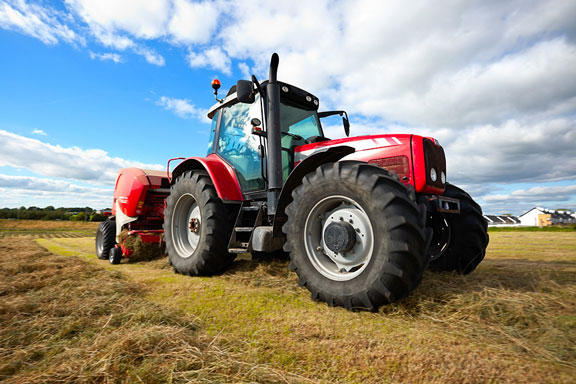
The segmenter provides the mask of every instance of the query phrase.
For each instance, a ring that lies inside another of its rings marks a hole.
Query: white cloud
[[[171,8],[170,2],[163,0],[149,0],[145,1],[135,0],[124,0],[119,2],[114,0],[67,0],[68,6],[76,12],[89,26],[92,33],[100,42],[106,46],[120,50],[130,49],[135,53],[144,57],[147,62],[154,65],[162,66],[166,63],[162,55],[140,43],[136,43],[133,38],[140,39],[154,39],[164,36]]]
[[[243,62],[239,62],[241,63],[238,63],[238,67],[241,72],[243,80],[244,79],[251,79],[252,74],[250,68],[247,63]]]
[[[12,188],[0,188],[0,207],[9,207],[16,208],[22,206],[34,206],[45,207],[49,205],[59,207],[92,207],[98,209],[108,208],[112,206],[113,189],[90,193],[67,192],[55,191],[42,191]]]
[[[144,56],[145,60],[150,64],[156,65],[159,66],[164,66],[165,64],[165,60],[162,55],[159,54],[155,51],[146,47],[141,46],[137,46],[136,48],[135,46],[134,52],[142,56]]]
[[[535,204],[544,201],[548,202],[553,201],[568,201],[576,196],[576,185],[571,185],[569,186],[553,186],[549,187],[545,186],[539,186],[521,190],[515,190],[508,194],[490,195],[483,196],[483,200],[490,202],[501,202],[520,201]]]
[[[169,97],[163,96],[155,103],[160,106],[161,106],[165,109],[173,112],[179,116],[186,119],[193,118],[199,120],[203,122],[207,122],[211,121],[207,117],[207,110],[202,108],[197,107],[188,100],[184,99],[171,98]]]
[[[73,44],[85,45],[85,39],[80,36],[66,25],[59,21],[60,15],[55,11],[36,5],[26,3],[24,0],[15,0],[1,3],[0,4],[0,27],[5,29],[14,30],[38,39],[47,44],[56,44],[60,41],[64,41]]]
[[[213,47],[200,52],[201,53],[192,52],[188,55],[189,65],[193,68],[199,68],[204,67],[216,69],[221,71],[226,74],[231,74],[231,61],[227,54],[219,47]]]
[[[400,90],[394,95],[383,95],[374,99],[369,98],[357,103],[360,110],[366,114],[384,117],[392,117],[407,124],[425,125],[459,126],[483,123],[498,123],[511,117],[524,114],[533,114],[548,110],[563,101],[576,96],[576,46],[568,43],[562,38],[538,43],[523,51],[504,56],[496,61],[488,64],[472,64],[456,71],[434,76],[428,87],[417,93],[414,89]],[[346,97],[360,96],[359,92],[350,90],[353,94]],[[576,108],[576,104],[572,102],[572,108]]]
[[[136,47],[136,43],[131,39],[125,36],[105,30],[105,29],[99,26],[94,26],[90,29],[94,35],[104,46],[120,50],[124,50]]]
[[[11,188],[23,190],[65,193],[97,194],[110,191],[110,188],[102,188],[90,187],[74,184],[67,181],[61,180],[24,176],[12,176],[0,174],[0,188]]]
[[[67,148],[42,142],[42,141],[25,137],[2,130],[0,130],[0,145],[3,149],[0,153],[0,166],[8,166],[22,169],[26,169],[43,176],[58,177],[74,180],[79,180],[101,185],[113,185],[119,169],[129,167],[145,168],[162,170],[165,166],[154,164],[146,164],[115,157],[110,157],[107,152],[100,149],[83,149],[76,147]]]
[[[98,53],[90,52],[90,57],[93,59],[97,59],[103,61],[112,61],[116,63],[120,63],[124,62],[123,58],[120,54],[114,53]]]
[[[44,131],[39,129],[34,129],[32,132],[32,133],[38,135],[45,136],[48,134]]]
[[[576,120],[567,118],[556,118],[539,121],[521,120],[510,120],[500,125],[487,125],[477,126],[459,133],[455,131],[448,131],[445,138],[440,137],[440,141],[444,143],[447,159],[449,179],[463,183],[501,182],[508,183],[524,181],[539,182],[546,182],[571,179],[576,178],[576,159],[574,148],[576,140]]]
[[[84,207],[88,206],[96,208],[112,207],[113,187],[99,187],[80,185],[63,180],[25,176],[12,176],[0,174],[0,207],[40,206],[41,207],[50,205],[54,206],[75,207]]]
[[[150,39],[157,38],[163,36],[166,24],[170,15],[171,5],[169,1],[161,0],[124,0],[120,1],[114,0],[66,0],[68,6],[81,16],[89,26],[99,28],[112,33],[119,32],[125,32],[137,38]]]
[[[172,36],[175,42],[187,44],[194,43],[207,43],[210,39],[215,31],[218,23],[219,11],[213,2],[202,2],[198,3],[187,0],[175,0],[174,3],[173,15],[168,25],[168,31]]]

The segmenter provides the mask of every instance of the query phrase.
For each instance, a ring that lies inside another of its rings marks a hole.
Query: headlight
[[[446,176],[444,171],[442,171],[441,174],[441,180],[442,184],[445,184],[446,182]]]
[[[437,172],[435,168],[431,168],[430,171],[430,177],[433,182],[436,182],[437,180]]]

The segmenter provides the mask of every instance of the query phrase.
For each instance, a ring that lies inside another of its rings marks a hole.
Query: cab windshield
[[[302,145],[306,144],[306,139],[316,136],[323,136],[322,131],[316,111],[299,108],[288,102],[282,101],[280,107],[281,138],[282,160],[282,169],[283,181],[286,181],[295,164],[295,148]]]
[[[284,133],[289,133],[293,135],[299,136],[304,140],[310,137],[317,136],[322,136],[322,132],[317,115],[315,111],[298,108],[289,103],[282,101],[280,106],[281,126],[281,131]],[[303,140],[300,145],[304,144]]]

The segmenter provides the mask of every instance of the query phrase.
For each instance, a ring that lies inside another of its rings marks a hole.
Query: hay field
[[[296,275],[288,271],[286,260],[255,261],[246,258],[238,259],[226,274],[209,278],[192,278],[173,274],[165,259],[111,266],[93,256],[94,238],[30,238],[0,237],[0,378],[8,382],[141,382],[384,383],[573,383],[576,373],[576,233],[523,232],[519,233],[492,233],[487,259],[469,277],[426,272],[423,283],[408,299],[380,309],[379,313],[351,312],[310,301],[308,291],[298,287]]]
[[[34,220],[24,220],[0,219],[0,238],[5,237],[18,237],[26,235],[34,238],[41,237],[49,238],[56,237],[87,237],[94,236],[99,223],[97,222],[56,221]]]

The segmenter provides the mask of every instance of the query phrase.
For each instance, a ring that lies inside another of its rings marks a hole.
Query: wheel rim
[[[350,280],[360,275],[368,265],[373,255],[374,243],[374,235],[371,221],[362,207],[353,199],[343,196],[330,196],[316,203],[307,217],[304,230],[304,238],[306,253],[311,263],[318,272],[331,280],[340,281]],[[324,235],[327,227],[332,223],[346,222],[353,227],[356,235],[355,243],[352,249],[346,252],[336,252],[328,247]]]
[[[200,208],[195,199],[191,194],[184,194],[179,198],[174,207],[174,214],[172,220],[172,238],[175,249],[179,256],[183,258],[188,258],[194,253],[199,243],[201,234],[201,217]]]

